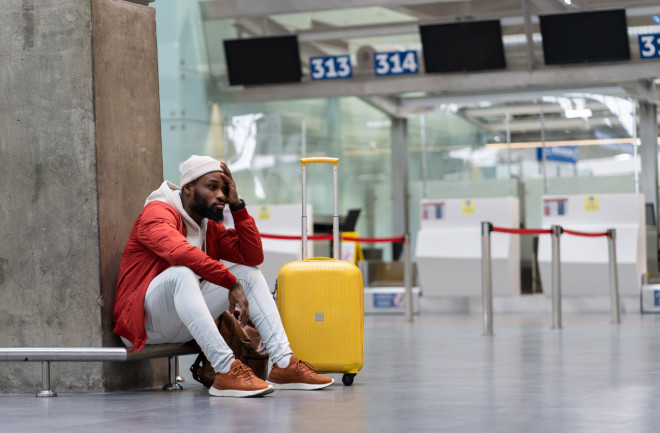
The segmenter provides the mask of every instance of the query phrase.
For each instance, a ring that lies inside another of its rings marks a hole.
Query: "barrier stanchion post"
[[[482,284],[482,297],[483,319],[483,335],[494,335],[493,330],[493,325],[492,286],[492,274],[491,251],[491,243],[490,236],[493,226],[490,222],[481,222],[481,228],[482,262],[481,270]]]
[[[619,292],[618,287],[618,275],[616,249],[616,229],[607,229],[608,237],[609,265],[610,292],[612,315],[612,323],[621,323],[620,314]]]
[[[412,288],[413,282],[412,251],[410,239],[410,234],[406,233],[404,236],[405,255],[404,274],[406,297],[406,314],[408,322],[413,323],[413,301]]]
[[[552,311],[553,315],[552,320],[552,329],[562,329],[561,297],[561,280],[560,257],[560,238],[562,231],[562,227],[557,225],[551,226],[552,248]]]

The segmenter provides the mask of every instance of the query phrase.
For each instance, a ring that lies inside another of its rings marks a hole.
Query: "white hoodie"
[[[207,225],[208,220],[204,217],[201,227],[189,216],[183,207],[180,195],[181,191],[179,187],[168,181],[164,181],[159,188],[151,193],[146,200],[145,205],[153,201],[161,201],[169,204],[179,211],[187,231],[187,241],[192,245],[197,247],[206,253],[205,245]]]

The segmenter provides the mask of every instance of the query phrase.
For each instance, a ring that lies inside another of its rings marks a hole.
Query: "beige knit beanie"
[[[204,156],[192,155],[182,164],[181,169],[180,186],[182,187],[204,175],[216,171],[223,171],[220,165],[220,161],[208,156]]]

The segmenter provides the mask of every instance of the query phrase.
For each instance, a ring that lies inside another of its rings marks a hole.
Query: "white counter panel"
[[[610,228],[616,229],[616,247],[618,268],[619,291],[621,295],[638,295],[641,287],[641,278],[646,272],[646,248],[644,202],[644,194],[623,194],[574,195],[568,196],[543,196],[544,214],[542,218],[543,229],[556,224],[570,230],[589,232],[604,232]],[[608,241],[606,237],[592,238],[563,234],[560,240],[562,296],[604,295],[609,294],[609,266]],[[539,239],[538,261],[543,290],[546,295],[551,296],[551,236],[541,235]],[[561,212],[556,203],[562,202]]]
[[[425,297],[481,296],[481,221],[489,221],[498,226],[509,228],[519,228],[519,206],[517,198],[506,197],[504,198],[429,200],[422,200],[420,204],[422,218],[417,238],[416,255],[419,282]],[[520,295],[520,247],[519,236],[497,233],[491,233],[491,251],[493,274],[493,293],[499,295]]]

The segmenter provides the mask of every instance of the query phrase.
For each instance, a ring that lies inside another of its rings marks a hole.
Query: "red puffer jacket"
[[[146,205],[134,223],[121,259],[113,313],[115,324],[114,332],[130,341],[137,350],[141,350],[146,340],[144,300],[147,289],[152,280],[170,266],[179,265],[188,267],[205,280],[230,289],[236,283],[236,278],[218,259],[251,266],[257,266],[263,262],[263,252],[260,236],[254,220],[244,208],[232,213],[235,229],[228,229],[221,223],[208,221],[206,236],[206,253],[186,241],[187,232],[180,214],[173,206],[161,201],[152,201]]]

